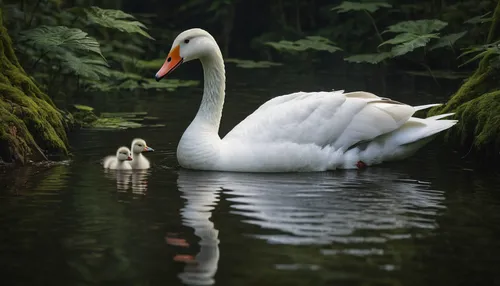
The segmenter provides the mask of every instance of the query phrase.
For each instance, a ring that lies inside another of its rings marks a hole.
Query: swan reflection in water
[[[349,171],[314,173],[270,174],[260,174],[192,171],[180,169],[177,184],[186,202],[181,212],[183,224],[192,228],[200,239],[201,250],[191,263],[188,263],[180,277],[184,283],[192,285],[211,285],[218,266],[219,256],[218,231],[210,220],[213,210],[218,204],[220,191],[230,194],[231,213],[240,216],[242,222],[257,225],[264,229],[271,229],[273,233],[257,233],[252,236],[273,243],[301,245],[329,245],[333,243],[354,244],[361,248],[363,242],[382,243],[392,239],[405,239],[416,232],[423,236],[427,230],[436,228],[436,217],[443,208],[444,196],[443,192],[431,189],[429,183],[406,179],[406,175],[387,168],[372,168],[361,172]],[[368,249],[346,249],[347,253],[369,254]],[[336,254],[325,251],[323,254]]]
[[[127,192],[130,188],[133,194],[145,195],[147,191],[148,182],[148,178],[150,174],[150,170],[117,170],[105,169],[106,177],[112,180],[116,180],[116,187],[119,192]]]

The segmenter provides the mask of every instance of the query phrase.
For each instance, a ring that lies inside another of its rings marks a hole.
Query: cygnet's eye
[[[184,42],[186,44],[188,44],[190,40],[189,39],[185,39]]]
[[[142,144],[138,144],[137,146],[142,147]]]

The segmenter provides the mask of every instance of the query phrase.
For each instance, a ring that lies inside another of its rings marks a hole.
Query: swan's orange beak
[[[157,82],[170,73],[175,69],[181,64],[182,64],[183,60],[180,55],[180,46],[178,45],[170,51],[165,62],[158,72],[156,73],[155,78]]]

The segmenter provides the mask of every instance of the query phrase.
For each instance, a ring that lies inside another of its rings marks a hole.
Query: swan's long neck
[[[218,133],[219,128],[222,115],[222,111],[225,97],[225,70],[222,55],[218,49],[206,57],[200,59],[203,67],[204,77],[204,87],[203,96],[200,107],[194,121],[202,124],[213,132]]]
[[[220,146],[221,140],[218,134],[222,113],[225,95],[225,72],[223,60],[220,50],[217,46],[210,54],[200,59],[203,67],[204,75],[204,90],[201,104],[195,118],[184,133],[179,143],[177,150],[177,157],[181,166],[186,168],[205,169],[211,169],[217,164],[220,154]]]

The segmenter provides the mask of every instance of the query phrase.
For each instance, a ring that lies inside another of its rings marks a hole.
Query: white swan
[[[131,156],[131,153],[129,148],[125,147],[120,147],[117,151],[115,156],[108,156],[103,159],[103,164],[104,168],[108,169],[127,170],[131,170],[132,168],[129,162],[133,160]]]
[[[130,164],[132,167],[132,169],[149,169],[150,167],[150,163],[148,159],[141,153],[146,152],[152,152],[155,150],[152,148],[148,147],[144,139],[137,138],[132,141],[131,149],[132,151],[132,156],[133,160]]]
[[[387,161],[407,158],[429,141],[439,132],[449,128],[456,124],[457,120],[439,120],[453,113],[423,119],[411,117],[416,111],[438,105],[432,104],[414,107],[366,92],[352,92],[346,93],[342,91],[320,92],[298,92],[276,97],[266,102],[236,126],[222,140],[218,134],[225,95],[225,72],[223,58],[217,43],[209,33],[201,29],[195,28],[183,32],[176,37],[165,62],[155,76],[158,81],[171,72],[184,62],[199,59],[202,63],[204,75],[204,88],[202,101],[196,116],[182,136],[177,149],[177,158],[182,167],[190,169],[248,172],[274,172],[319,171],[332,170],[337,168],[352,169],[360,165],[372,165]]]

